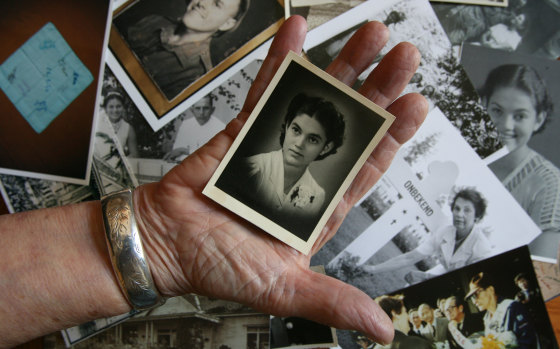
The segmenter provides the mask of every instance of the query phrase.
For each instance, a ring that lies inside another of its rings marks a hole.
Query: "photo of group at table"
[[[522,247],[447,274],[424,283],[374,298],[391,319],[395,329],[395,338],[393,343],[387,346],[372,343],[369,339],[356,333],[351,336],[358,348],[465,348],[557,348],[553,333],[526,246]]]

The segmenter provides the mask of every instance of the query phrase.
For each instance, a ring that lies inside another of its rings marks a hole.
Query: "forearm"
[[[0,246],[1,263],[0,270],[0,347],[10,347],[42,335],[94,319],[125,313],[130,309],[120,290],[112,270],[105,241],[100,203],[96,201],[75,205],[0,216],[0,232],[2,239]]]
[[[364,269],[369,272],[375,273],[380,272],[384,272],[396,270],[411,266],[421,260],[424,256],[415,250],[406,253],[390,259],[386,261],[376,265],[370,266],[364,266]]]

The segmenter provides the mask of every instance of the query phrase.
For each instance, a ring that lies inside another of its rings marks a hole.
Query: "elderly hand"
[[[391,322],[371,298],[359,290],[333,278],[309,270],[310,257],[298,252],[205,197],[201,192],[222,159],[289,50],[301,52],[306,30],[305,20],[296,16],[286,21],[279,31],[247,97],[243,110],[225,129],[168,173],[161,181],[137,188],[134,196],[136,215],[151,269],[158,288],[165,295],[170,296],[194,293],[240,302],[260,311],[280,316],[300,316],[342,329],[355,329],[380,342],[391,342],[394,333]],[[312,253],[316,252],[334,235],[346,214],[357,200],[378,180],[388,167],[397,149],[414,134],[427,114],[427,102],[419,94],[409,94],[396,99],[403,90],[419,64],[420,56],[416,48],[408,43],[401,43],[389,52],[365,81],[359,92],[398,117],[388,132],[373,152],[336,209],[313,248]],[[372,22],[364,25],[349,41],[336,59],[327,67],[327,72],[348,85],[352,85],[360,73],[369,66],[388,39],[389,31],[382,23]]]

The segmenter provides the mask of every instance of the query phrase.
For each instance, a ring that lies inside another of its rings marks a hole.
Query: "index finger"
[[[307,29],[307,24],[304,18],[296,15],[288,18],[277,33],[272,43],[268,53],[247,95],[247,97],[241,112],[238,117],[244,122],[257,103],[289,51],[293,51],[298,54],[301,53]]]

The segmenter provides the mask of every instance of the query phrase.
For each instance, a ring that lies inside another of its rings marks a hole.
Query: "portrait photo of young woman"
[[[303,241],[308,241],[329,206],[338,193],[356,164],[384,124],[386,119],[332,85],[301,66],[292,62],[276,86],[216,182],[216,187],[233,198],[243,206],[281,227]]]

